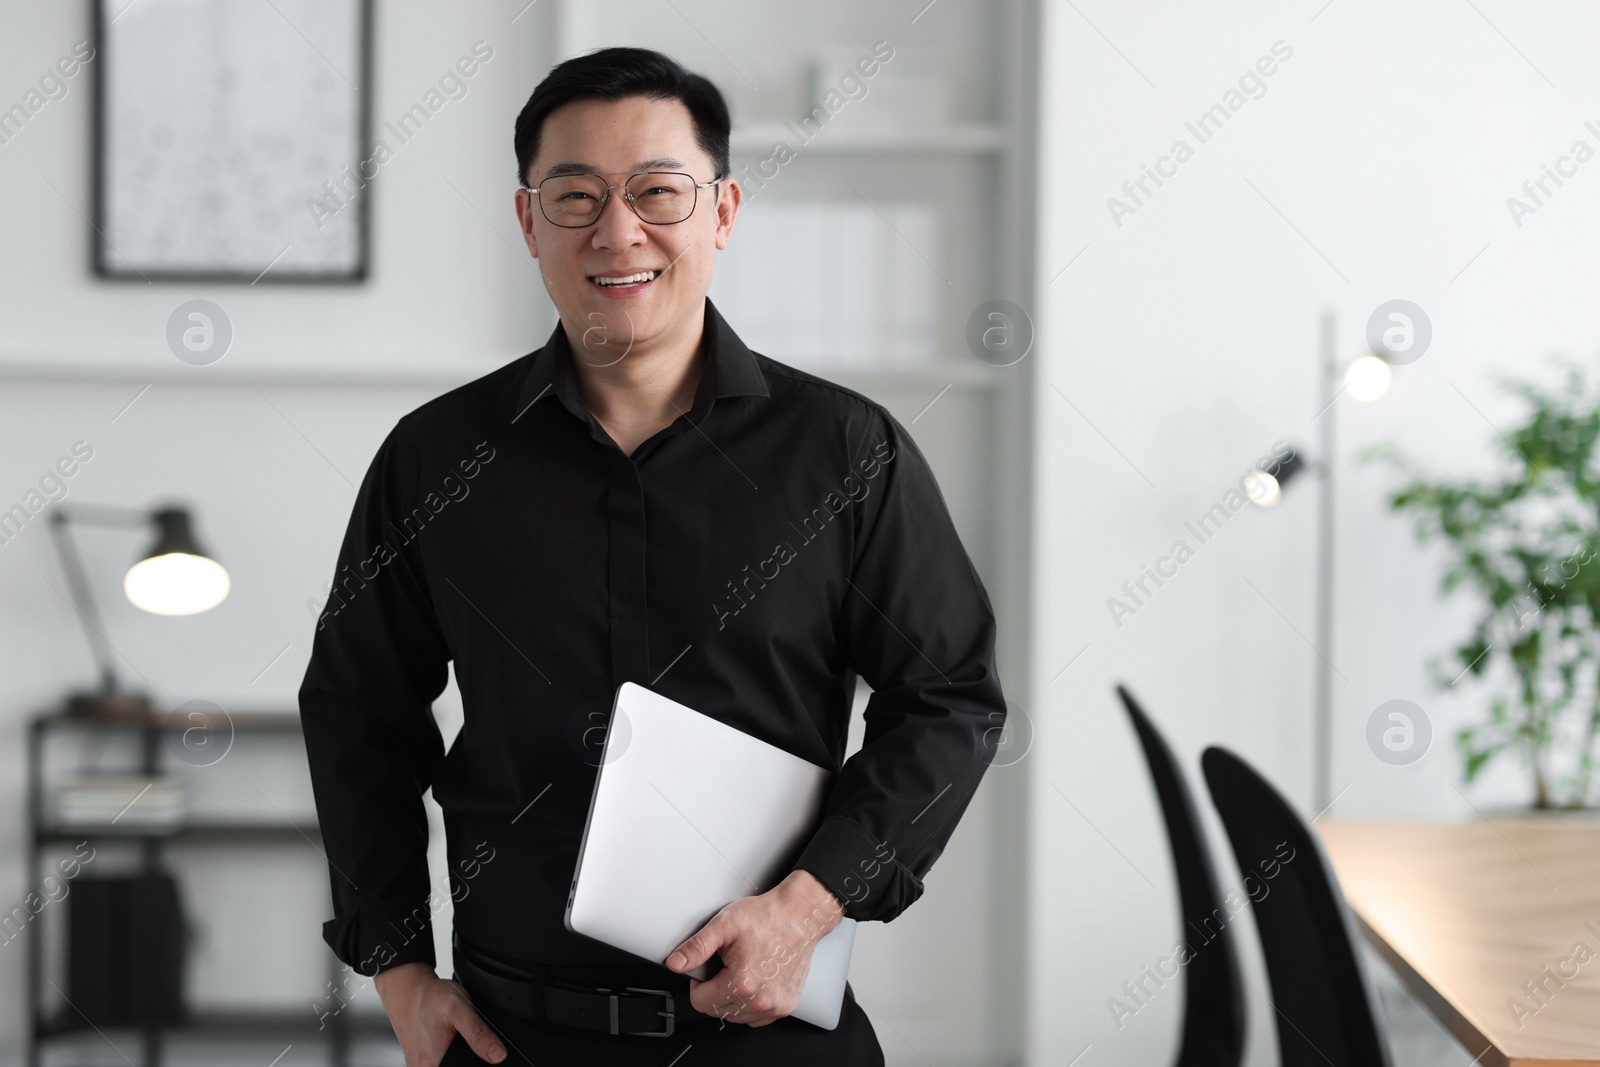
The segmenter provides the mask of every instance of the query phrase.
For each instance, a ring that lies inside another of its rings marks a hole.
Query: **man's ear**
[[[533,202],[533,198],[536,194],[531,190],[519,187],[514,194],[514,208],[525,243],[532,257],[538,259],[537,240],[533,232],[533,212],[537,209]]]
[[[716,248],[720,250],[727,246],[742,199],[742,190],[736,179],[729,177],[721,183],[716,202],[717,222],[715,237]]]

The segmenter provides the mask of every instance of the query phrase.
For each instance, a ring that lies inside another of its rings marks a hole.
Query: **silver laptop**
[[[632,682],[619,686],[564,919],[567,929],[663,964],[669,954],[732,900],[765,892],[784,879],[818,825],[833,773]],[[856,922],[845,918],[816,944],[795,1017],[829,1030],[838,1026]],[[703,981],[714,972],[710,963],[688,973]]]

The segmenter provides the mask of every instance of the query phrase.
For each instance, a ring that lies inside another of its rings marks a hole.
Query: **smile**
[[[594,284],[607,288],[629,288],[638,289],[653,282],[658,276],[659,272],[650,270],[623,275],[615,275],[609,276],[603,275],[591,276],[589,280]]]

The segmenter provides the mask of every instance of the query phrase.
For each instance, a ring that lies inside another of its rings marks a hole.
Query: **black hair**
[[[730,113],[721,93],[707,78],[689,71],[670,57],[653,50],[629,47],[610,47],[568,59],[554,67],[536,87],[516,120],[514,142],[520,183],[527,181],[527,171],[538,151],[543,121],[556,109],[571,102],[592,99],[615,101],[635,95],[660,100],[676,99],[686,107],[695,123],[697,143],[711,159],[718,179],[729,174]]]

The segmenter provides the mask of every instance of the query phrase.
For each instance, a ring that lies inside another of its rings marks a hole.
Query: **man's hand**
[[[842,903],[810,872],[797,869],[769,892],[730,903],[670,955],[665,965],[678,974],[697,968],[717,953],[724,968],[704,981],[690,979],[690,1004],[699,1012],[758,1027],[790,1015],[796,1007],[816,943],[836,926],[844,913]]]
[[[374,983],[403,1051],[407,1067],[437,1067],[458,1031],[478,1058],[498,1064],[506,1058],[506,1050],[493,1031],[473,1008],[465,991],[457,982],[440,979],[428,963],[414,962],[389,968],[377,974]]]

